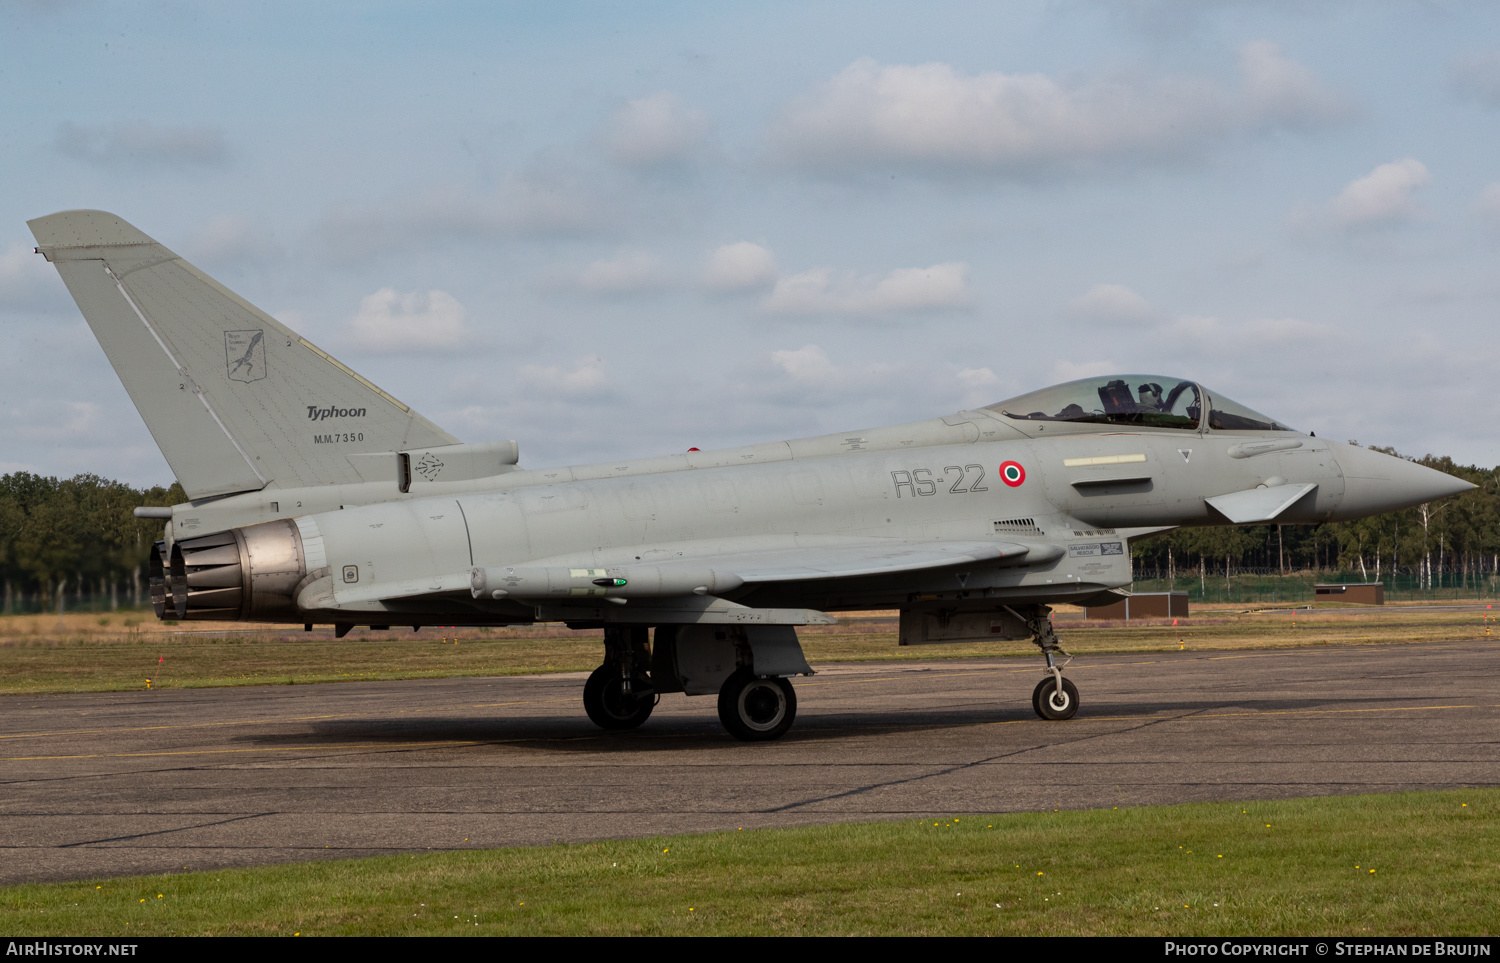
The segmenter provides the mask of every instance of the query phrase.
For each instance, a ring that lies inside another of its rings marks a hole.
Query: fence
[[[1500,597],[1500,577],[1491,574],[1455,573],[1433,574],[1429,588],[1425,578],[1409,573],[1385,575],[1378,579],[1362,577],[1358,571],[1326,572],[1299,572],[1283,575],[1250,569],[1237,569],[1227,578],[1222,574],[1183,574],[1174,579],[1159,577],[1155,570],[1138,571],[1132,589],[1137,592],[1187,591],[1190,603],[1313,603],[1315,584],[1356,583],[1378,581],[1385,585],[1385,601],[1440,601],[1466,599],[1491,599]],[[138,603],[125,586],[112,597],[104,592],[64,593],[63,612],[105,613],[150,605],[144,596]],[[15,614],[35,614],[57,612],[57,601],[39,593],[28,595],[13,591],[6,606],[0,603],[0,611]]]
[[[144,582],[134,586],[126,579],[113,586],[113,591],[98,585],[86,585],[80,591],[75,583],[63,592],[61,611],[67,613],[103,613],[150,608],[149,595]],[[56,594],[34,590],[28,592],[11,585],[0,591],[0,614],[42,614],[60,611]]]
[[[1480,575],[1459,573],[1433,574],[1429,588],[1426,578],[1413,574],[1385,575],[1378,579],[1364,577],[1358,572],[1300,572],[1282,575],[1237,572],[1227,578],[1223,575],[1180,575],[1176,578],[1137,578],[1132,587],[1137,592],[1186,591],[1191,603],[1313,603],[1315,584],[1380,582],[1384,586],[1387,603],[1399,601],[1446,601],[1464,599],[1491,599],[1500,596],[1500,578],[1487,574]]]

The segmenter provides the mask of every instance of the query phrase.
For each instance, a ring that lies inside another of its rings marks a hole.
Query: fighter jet
[[[1132,540],[1181,526],[1310,523],[1350,519],[1424,503],[1473,486],[1409,461],[1302,433],[1188,378],[1130,374],[1084,379],[943,417],[767,444],[562,468],[521,469],[516,441],[463,443],[114,214],[68,210],[30,221],[41,254],[56,267],[190,500],[167,509],[136,509],[137,515],[167,522],[152,557],[151,594],[160,619],[225,620],[380,629],[428,625],[504,626],[554,621],[603,632],[604,656],[583,689],[586,714],[606,730],[638,728],[664,694],[716,695],[722,726],[742,741],[774,740],[789,730],[797,709],[791,677],[811,675],[795,627],[835,623],[836,611],[898,609],[900,645],[1010,639],[1035,642],[1046,664],[1032,706],[1044,720],[1071,719],[1080,703],[1049,615],[1053,604],[1105,604],[1130,592]]]

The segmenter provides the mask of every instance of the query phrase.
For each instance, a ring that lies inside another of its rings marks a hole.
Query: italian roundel
[[[1009,487],[1018,487],[1025,482],[1025,471],[1022,465],[1015,461],[1005,461],[999,467],[999,471],[1002,481]]]

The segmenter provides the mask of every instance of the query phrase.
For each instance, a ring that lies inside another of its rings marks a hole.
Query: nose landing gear
[[[1070,718],[1076,713],[1078,705],[1078,695],[1077,688],[1071,680],[1063,679],[1060,692],[1055,677],[1048,676],[1038,683],[1032,695],[1032,704],[1037,715],[1044,720],[1065,720]]]
[[[1044,720],[1055,721],[1070,719],[1075,715],[1079,704],[1078,690],[1072,681],[1063,678],[1061,671],[1074,657],[1062,649],[1049,616],[1050,608],[1046,606],[1037,606],[1032,609],[1032,618],[1023,619],[1033,634],[1033,641],[1041,650],[1046,660],[1048,674],[1035,688],[1032,697],[1033,708],[1037,715]],[[1067,661],[1059,665],[1055,659],[1058,654],[1065,656]],[[1011,610],[1019,618],[1021,614]]]

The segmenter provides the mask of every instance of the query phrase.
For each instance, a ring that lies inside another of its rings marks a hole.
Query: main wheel
[[[590,719],[600,727],[609,730],[624,730],[636,728],[645,722],[654,708],[655,698],[624,694],[619,666],[606,663],[592,672],[585,685],[583,698],[585,709]]]
[[[1049,674],[1035,688],[1033,694],[1033,707],[1038,716],[1046,720],[1065,720],[1075,716],[1079,703],[1078,690],[1071,680],[1064,678],[1062,682],[1062,692],[1058,694],[1055,677]]]
[[[783,678],[757,678],[747,669],[741,668],[724,682],[719,695],[718,711],[721,722],[730,734],[743,741],[769,741],[779,738],[792,726],[796,712],[796,697],[791,683]]]

